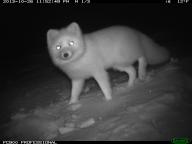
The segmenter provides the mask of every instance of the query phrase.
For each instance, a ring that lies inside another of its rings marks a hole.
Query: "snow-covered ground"
[[[13,140],[88,140],[166,140],[170,141],[172,138],[179,137],[192,138],[192,117],[191,113],[192,109],[192,81],[191,76],[185,71],[187,63],[176,64],[173,62],[156,68],[151,67],[148,71],[148,75],[145,81],[136,80],[134,87],[130,88],[127,88],[127,84],[128,76],[124,73],[110,72],[111,80],[113,87],[113,100],[106,102],[102,93],[94,80],[89,80],[86,84],[84,91],[80,97],[80,103],[68,106],[68,102],[70,94],[70,81],[63,78],[63,76],[54,71],[51,76],[43,79],[35,80],[28,80],[30,84],[23,83],[19,86],[15,86],[5,99],[1,101],[5,105],[1,104],[1,124],[0,131],[2,139]]]

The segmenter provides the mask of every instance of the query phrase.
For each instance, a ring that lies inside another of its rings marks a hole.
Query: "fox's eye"
[[[74,46],[75,44],[75,42],[73,41],[69,41],[68,44],[70,46]]]
[[[57,45],[56,48],[58,50],[62,49],[61,48],[61,45]]]

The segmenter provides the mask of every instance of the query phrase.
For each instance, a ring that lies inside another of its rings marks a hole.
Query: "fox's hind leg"
[[[127,67],[119,66],[118,66],[114,68],[120,71],[125,72],[129,75],[128,87],[130,87],[134,85],[134,82],[136,78],[136,72],[135,68],[131,65]]]
[[[146,72],[147,62],[145,57],[140,57],[138,60],[138,76],[140,80],[144,80],[146,76]]]

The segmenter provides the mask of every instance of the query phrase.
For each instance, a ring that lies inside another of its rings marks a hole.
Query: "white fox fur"
[[[121,71],[126,72],[129,76],[128,87],[132,86],[136,78],[136,72],[132,64],[138,60],[138,74],[140,79],[144,79],[146,75],[146,68],[147,64],[157,64],[165,61],[169,59],[169,52],[165,48],[158,45],[151,39],[144,34],[136,30],[123,26],[114,26],[100,30],[87,34],[83,34],[78,24],[74,22],[68,26],[60,30],[51,29],[47,33],[47,39],[49,52],[54,64],[58,67],[69,76],[72,81],[72,88],[71,97],[69,104],[76,103],[81,92],[84,84],[85,79],[92,77],[97,81],[107,101],[112,99],[112,92],[108,75],[105,69],[112,68]]]

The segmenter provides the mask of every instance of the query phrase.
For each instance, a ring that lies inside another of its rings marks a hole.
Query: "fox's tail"
[[[165,49],[167,48],[157,45],[159,44],[157,44],[151,39],[144,35],[142,35],[142,44],[144,47],[145,56],[146,56],[148,63],[153,65],[154,64],[158,64],[168,61],[170,58],[170,54],[168,50]]]

